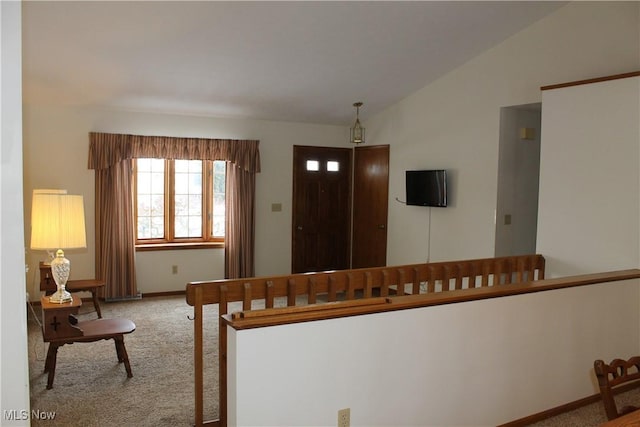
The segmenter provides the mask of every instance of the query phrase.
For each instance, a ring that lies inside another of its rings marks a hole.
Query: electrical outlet
[[[173,265],[172,268],[172,274],[177,274],[178,272],[178,267],[177,265]]]
[[[337,427],[349,427],[350,425],[350,408],[345,408],[338,411],[338,418]]]

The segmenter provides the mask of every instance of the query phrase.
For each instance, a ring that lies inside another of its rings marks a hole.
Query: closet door
[[[360,268],[382,266],[386,266],[388,203],[389,153],[389,145],[356,147],[354,151],[354,162],[353,235],[352,268]]]

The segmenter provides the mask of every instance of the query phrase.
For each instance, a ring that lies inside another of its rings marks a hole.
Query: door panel
[[[387,239],[389,155],[389,145],[378,146],[356,147],[354,157],[354,171],[353,186],[354,190],[353,213],[353,241],[352,268],[360,268],[382,266],[386,265]]]
[[[342,148],[294,146],[293,187],[292,273],[341,269],[349,268],[350,234],[351,150]]]

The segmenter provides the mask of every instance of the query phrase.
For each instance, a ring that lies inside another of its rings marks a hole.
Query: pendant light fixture
[[[356,119],[354,125],[350,129],[350,142],[354,144],[360,144],[365,142],[365,128],[361,126],[359,119],[359,108],[364,104],[361,102],[357,102],[352,105],[356,108]]]

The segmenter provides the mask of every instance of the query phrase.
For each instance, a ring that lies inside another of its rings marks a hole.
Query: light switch
[[[282,210],[282,204],[280,203],[272,203],[271,207],[271,211],[274,212],[281,212]]]
[[[512,219],[510,214],[505,214],[504,217],[504,225],[510,225]]]

